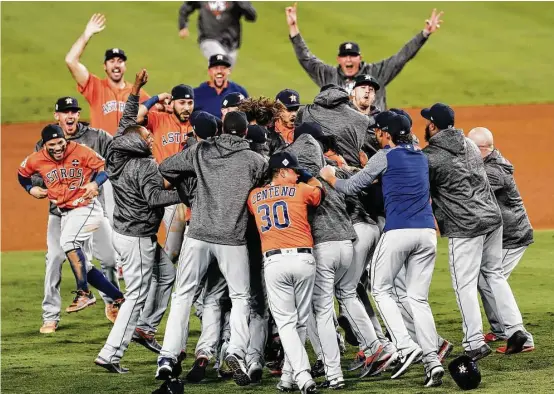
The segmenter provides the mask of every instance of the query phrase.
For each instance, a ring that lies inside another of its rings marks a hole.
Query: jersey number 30
[[[271,205],[265,204],[258,206],[257,213],[261,214],[262,226],[260,227],[262,233],[270,230],[273,226],[279,230],[287,228],[290,224],[290,220],[288,212],[288,207],[286,201],[280,200],[275,202]]]

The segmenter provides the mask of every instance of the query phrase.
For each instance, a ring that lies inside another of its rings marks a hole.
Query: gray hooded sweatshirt
[[[106,168],[113,187],[115,203],[113,222],[115,231],[121,234],[136,237],[151,237],[156,235],[164,215],[164,207],[181,202],[176,190],[164,190],[163,179],[159,172],[151,151],[145,141],[136,132],[126,135],[122,134],[126,127],[136,124],[136,118],[138,111],[138,96],[129,95],[117,132],[109,149],[106,161]]]
[[[284,149],[284,151],[293,152],[298,158],[300,166],[316,176],[322,183],[325,194],[325,198],[315,211],[311,223],[312,233],[315,245],[325,242],[335,241],[356,240],[356,234],[346,208],[345,196],[337,191],[318,176],[320,170],[326,164],[323,153],[319,144],[311,135],[303,134],[296,139],[293,143]]]
[[[334,135],[345,160],[350,165],[356,167],[361,167],[359,154],[366,140],[366,136],[370,122],[370,118],[356,111],[349,103],[349,96],[345,89],[336,86],[331,86],[316,96],[313,104],[309,104],[299,110],[297,121],[298,123],[313,122],[318,123],[322,128],[325,135]]]
[[[188,236],[195,239],[211,243],[237,246],[246,244],[246,233],[248,213],[246,202],[250,191],[260,183],[264,176],[267,169],[267,161],[260,155],[250,150],[248,141],[238,136],[224,134],[220,136],[201,141],[189,148],[166,159],[160,164],[159,169],[164,178],[173,184],[181,182],[188,177],[197,177],[197,182]]]
[[[499,151],[496,149],[484,159],[484,163],[489,182],[496,197],[502,215],[503,223],[503,249],[513,249],[529,245],[533,242],[533,230],[514,179],[514,167],[508,160],[503,157]]]
[[[431,137],[428,146],[423,149],[429,160],[429,172],[432,203],[434,214],[443,237],[460,238],[471,238],[490,233],[501,225],[502,221],[499,208],[489,183],[478,147],[471,140],[466,138],[461,130],[452,128],[443,130]]]

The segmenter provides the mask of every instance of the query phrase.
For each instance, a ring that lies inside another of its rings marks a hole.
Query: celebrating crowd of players
[[[105,29],[105,16],[95,13],[65,58],[67,66],[91,109],[91,125],[80,121],[80,107],[75,97],[62,97],[55,103],[55,123],[44,128],[35,150],[19,167],[19,182],[33,197],[50,199],[42,334],[57,331],[61,313],[61,266],[67,258],[76,279],[75,298],[65,312],[78,312],[97,302],[88,284],[98,289],[106,305],[106,317],[114,324],[94,363],[114,373],[128,372],[119,363],[132,340],[159,354],[156,375],[165,385],[179,384],[193,305],[203,330],[196,346],[194,364],[185,379],[200,383],[212,361],[222,377],[230,376],[241,386],[260,382],[266,365],[280,377],[278,390],[316,393],[315,377],[325,376],[324,388],[337,389],[345,386],[340,357],[345,348],[337,327],[344,329],[347,341],[360,349],[348,370],[360,369],[360,377],[372,377],[390,370],[392,379],[400,378],[413,363],[423,363],[426,387],[440,386],[444,372],[442,364],[454,346],[438,334],[427,298],[436,256],[435,218],[442,237],[448,237],[452,282],[463,322],[465,363],[475,362],[493,352],[487,343],[508,340],[497,352],[508,354],[534,350],[533,336],[527,331],[507,280],[534,236],[513,177],[513,168],[494,146],[491,131],[478,126],[466,136],[455,125],[455,113],[448,105],[437,103],[420,113],[427,121],[425,139],[429,145],[422,150],[411,130],[412,118],[402,109],[386,110],[385,88],[440,26],[442,13],[433,12],[424,29],[392,57],[377,63],[363,63],[358,43],[346,42],[339,47],[336,67],[324,64],[309,51],[299,31],[295,5],[286,9],[290,38],[300,64],[321,89],[311,104],[302,104],[298,92],[289,88],[269,97],[251,98],[243,87],[228,79],[234,59],[222,52],[208,56],[208,81],[195,88],[182,84],[150,98],[142,88],[148,80],[146,69],[138,72],[133,84],[125,81],[127,54],[120,48],[107,49],[104,60],[106,79],[97,78],[79,60],[90,37]],[[162,346],[154,337],[171,299],[171,305]],[[484,336],[477,293],[480,292],[492,332]],[[307,336],[318,358],[311,365],[304,345]],[[167,236],[163,248],[156,238],[163,220]],[[116,271],[118,263],[122,269],[126,293],[120,291]],[[91,264],[93,256],[101,262],[102,273]],[[338,317],[334,308],[334,297],[339,303]],[[386,336],[377,315],[386,326]]]

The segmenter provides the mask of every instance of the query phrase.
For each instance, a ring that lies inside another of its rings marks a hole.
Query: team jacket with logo
[[[187,134],[192,131],[192,127],[189,122],[181,123],[174,114],[162,112],[149,112],[147,118],[147,123],[146,127],[151,131],[154,137],[153,155],[157,163],[161,163],[165,159],[183,150],[187,139]]]
[[[33,174],[38,173],[43,179],[48,190],[48,198],[51,200],[56,200],[58,208],[75,208],[88,205],[90,201],[82,198],[85,190],[79,188],[91,180],[93,174],[104,166],[104,159],[90,148],[68,140],[66,151],[63,158],[60,162],[53,160],[45,149],[33,153],[22,162],[19,171],[20,175],[27,178],[31,178]]]

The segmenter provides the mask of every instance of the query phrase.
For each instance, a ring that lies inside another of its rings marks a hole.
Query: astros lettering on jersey
[[[149,112],[147,117],[148,121],[146,127],[151,131],[154,138],[153,153],[155,159],[159,164],[166,158],[175,154],[182,150],[187,139],[187,134],[193,130],[190,122],[181,123],[174,114],[162,112]]]
[[[29,178],[36,173],[40,174],[43,179],[48,190],[48,198],[51,200],[56,200],[58,208],[75,208],[88,205],[90,201],[82,198],[85,190],[79,188],[90,181],[94,173],[104,166],[104,159],[93,150],[83,145],[68,140],[64,156],[61,161],[55,161],[48,153],[45,148],[33,153],[22,162],[18,172],[21,176]]]

